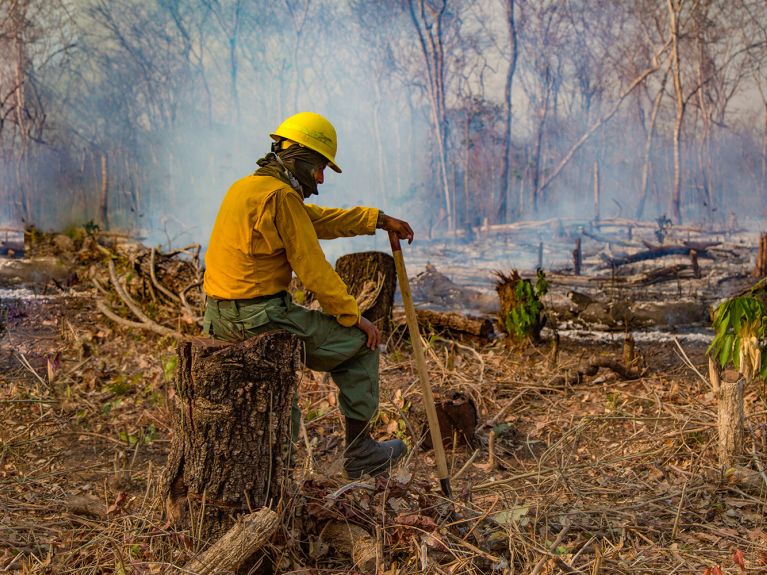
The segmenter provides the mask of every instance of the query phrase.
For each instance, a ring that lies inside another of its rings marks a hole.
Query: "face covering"
[[[324,168],[327,164],[327,160],[320,154],[302,146],[295,144],[285,149],[280,150],[281,142],[275,142],[272,146],[272,151],[257,161],[259,168],[253,175],[266,175],[274,177],[290,185],[306,198],[318,193],[317,184],[314,175],[315,170]]]

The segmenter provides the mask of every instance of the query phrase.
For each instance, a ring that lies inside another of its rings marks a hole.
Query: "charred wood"
[[[494,321],[490,318],[455,312],[440,311],[423,309],[416,309],[416,315],[419,323],[436,332],[446,331],[455,333],[457,335],[462,334],[466,334],[478,337],[484,339],[492,339],[495,335],[495,330]],[[395,315],[395,321],[400,322],[404,322],[404,317],[399,313]]]
[[[699,249],[689,246],[665,246],[663,247],[657,247],[633,254],[617,257],[611,257],[604,254],[600,254],[608,267],[619,267],[626,264],[655,259],[662,257],[673,255],[689,255],[691,249],[696,249],[698,257],[710,257],[703,246]]]

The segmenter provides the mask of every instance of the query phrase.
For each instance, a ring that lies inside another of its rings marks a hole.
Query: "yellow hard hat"
[[[283,138],[293,141],[318,153],[327,159],[331,168],[341,174],[341,169],[335,162],[335,156],[337,149],[337,141],[336,132],[332,124],[320,114],[309,112],[300,112],[284,120],[270,136],[275,140]]]

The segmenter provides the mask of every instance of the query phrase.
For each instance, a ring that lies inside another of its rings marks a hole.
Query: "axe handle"
[[[418,324],[399,238],[394,232],[389,232],[389,236],[406,317],[407,323],[416,363],[416,368],[421,387],[429,428],[434,449],[438,473],[442,490],[446,497],[451,498],[451,491],[446,456],[441,434],[431,386],[428,377]]]

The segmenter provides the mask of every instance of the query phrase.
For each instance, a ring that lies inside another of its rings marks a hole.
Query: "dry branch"
[[[240,517],[235,525],[218,540],[199,556],[194,558],[183,567],[183,572],[201,575],[216,575],[235,572],[243,562],[249,558],[269,540],[279,525],[279,515],[269,508],[263,508],[256,512]]]
[[[654,259],[671,255],[689,255],[692,247],[688,246],[664,246],[652,248],[633,254],[617,257],[610,257],[605,254],[600,254],[608,267],[619,267],[627,264]],[[695,250],[698,257],[709,257],[705,248]]]
[[[177,338],[184,337],[180,333],[160,325],[146,316],[141,309],[125,290],[118,278],[115,269],[114,264],[110,258],[108,263],[109,269],[110,279],[119,297],[126,305],[141,321],[140,323],[127,320],[118,320],[116,314],[107,312],[107,305],[103,302],[96,302],[100,311],[115,321],[127,326],[150,330],[160,334]]]
[[[618,361],[604,358],[594,358],[583,368],[568,372],[564,375],[556,378],[551,382],[551,387],[560,387],[566,385],[576,385],[582,383],[584,377],[590,377],[596,375],[600,368],[610,369],[620,377],[625,380],[631,380],[640,378],[643,373],[628,368]]]

